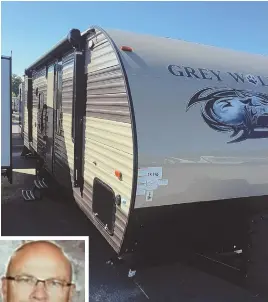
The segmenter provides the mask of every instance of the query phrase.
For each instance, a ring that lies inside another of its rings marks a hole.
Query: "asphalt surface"
[[[247,302],[254,301],[258,302],[266,300],[254,296],[245,289],[223,279],[191,266],[179,262],[174,265],[149,268],[138,271],[135,277],[131,279],[127,277],[125,268],[116,266],[110,266],[105,263],[113,255],[112,250],[96,229],[72,200],[58,196],[54,198],[45,198],[41,201],[29,202],[22,201],[21,190],[31,187],[35,178],[33,174],[36,160],[20,158],[23,142],[18,133],[17,116],[14,114],[13,137],[13,185],[9,184],[6,179],[2,179],[2,236],[89,236],[90,240],[90,260],[90,302],[129,302],[133,301],[141,302],[150,300],[158,302],[173,301],[198,302]]]

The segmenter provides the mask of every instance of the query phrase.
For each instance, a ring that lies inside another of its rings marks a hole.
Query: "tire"
[[[249,240],[249,244],[246,253],[247,262],[246,269],[246,285],[249,290],[262,297],[268,298],[268,211],[266,211],[253,217],[250,223]]]

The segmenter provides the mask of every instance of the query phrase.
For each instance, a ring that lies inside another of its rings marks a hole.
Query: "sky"
[[[44,2],[21,2],[10,2],[6,1],[1,3],[1,55],[9,55],[12,49],[13,63],[13,73],[22,76],[25,69],[67,35],[70,29],[77,28],[82,32],[93,25],[97,25],[104,28],[118,29],[180,39],[253,53],[268,55],[268,38],[267,34],[268,26],[268,2],[140,2],[71,2],[52,1]]]

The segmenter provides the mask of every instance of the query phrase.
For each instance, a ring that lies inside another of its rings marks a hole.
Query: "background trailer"
[[[1,56],[1,175],[6,176],[11,184],[12,182],[12,57]]]
[[[178,255],[177,251],[183,249],[201,252],[231,252],[242,248],[245,266],[249,269],[247,259],[254,256],[260,262],[261,249],[248,249],[248,244],[254,235],[250,232],[252,218],[259,222],[266,213],[268,190],[268,57],[245,53],[177,40],[93,27],[82,33],[75,29],[64,39],[25,70],[25,95],[27,99],[25,110],[24,137],[25,153],[30,151],[37,156],[39,165],[44,165],[40,171],[47,171],[51,177],[72,194],[77,203],[121,258],[128,255],[161,255]],[[28,200],[33,200],[37,197],[32,190],[23,190],[23,197]],[[47,181],[39,177],[37,188],[47,188]],[[260,227],[265,229],[265,225],[261,222]]]

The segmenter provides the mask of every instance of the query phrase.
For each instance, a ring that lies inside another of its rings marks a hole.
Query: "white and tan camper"
[[[77,203],[119,255],[143,251],[149,247],[156,249],[170,249],[187,245],[198,250],[231,250],[244,247],[247,241],[248,222],[254,214],[263,213],[268,202],[268,57],[251,54],[178,40],[93,27],[82,33],[78,30],[72,30],[67,37],[25,70],[27,105],[25,109],[24,146],[43,160],[45,168],[61,186],[71,190]],[[33,192],[25,190],[23,194],[25,199],[35,199]]]

